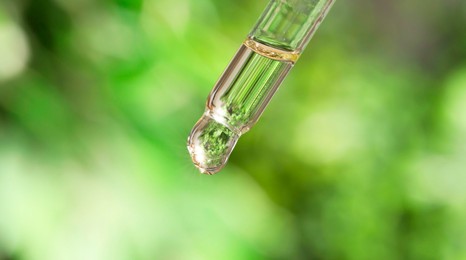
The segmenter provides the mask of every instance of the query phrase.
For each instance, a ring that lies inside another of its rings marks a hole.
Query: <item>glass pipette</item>
[[[256,25],[243,43],[209,95],[204,114],[194,127],[188,139],[188,149],[194,163],[202,173],[213,174],[221,170],[225,165],[239,137],[250,129],[257,121],[272,97],[284,79],[299,57],[335,0],[271,0]]]

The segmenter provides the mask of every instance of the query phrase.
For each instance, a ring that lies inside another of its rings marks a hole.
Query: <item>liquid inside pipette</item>
[[[299,56],[296,52],[279,50],[254,41],[251,39],[247,39],[221,77],[208,99],[206,111],[193,129],[188,139],[188,149],[195,165],[202,173],[213,174],[221,170],[225,165],[239,137],[250,129],[256,121],[285,76]]]
[[[210,94],[207,101],[206,110],[203,116],[194,127],[188,139],[188,149],[195,165],[204,173],[213,174],[221,170],[225,165],[239,137],[250,129],[257,121],[272,97],[292,67],[331,7],[335,0],[271,0],[256,25],[251,32],[248,39],[244,42]]]

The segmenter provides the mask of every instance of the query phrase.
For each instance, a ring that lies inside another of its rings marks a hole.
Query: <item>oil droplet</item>
[[[188,139],[188,149],[195,166],[203,173],[211,175],[217,173],[225,166],[230,155],[239,137],[240,136],[226,126],[217,121],[206,112],[194,127]]]

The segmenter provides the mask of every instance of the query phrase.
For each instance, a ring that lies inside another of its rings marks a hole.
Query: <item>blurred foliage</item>
[[[202,113],[207,94],[265,6],[267,1],[173,0],[72,0],[17,0],[0,2],[0,259],[299,259],[466,259],[466,62],[466,2],[460,0],[414,1],[338,1],[256,127],[241,139],[224,171],[213,177],[200,175],[191,164],[185,145],[188,132]]]

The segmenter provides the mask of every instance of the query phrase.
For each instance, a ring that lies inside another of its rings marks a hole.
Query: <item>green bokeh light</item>
[[[263,1],[171,0],[143,1],[91,1],[39,0],[0,2],[0,184],[0,259],[271,259],[466,259],[466,207],[465,171],[466,145],[466,62],[465,2],[441,1],[427,4],[420,0],[403,3],[387,2],[337,1],[327,18],[254,129],[242,137],[224,170],[214,177],[199,175],[186,152],[186,138],[193,125],[203,112],[206,96],[267,3]]]

